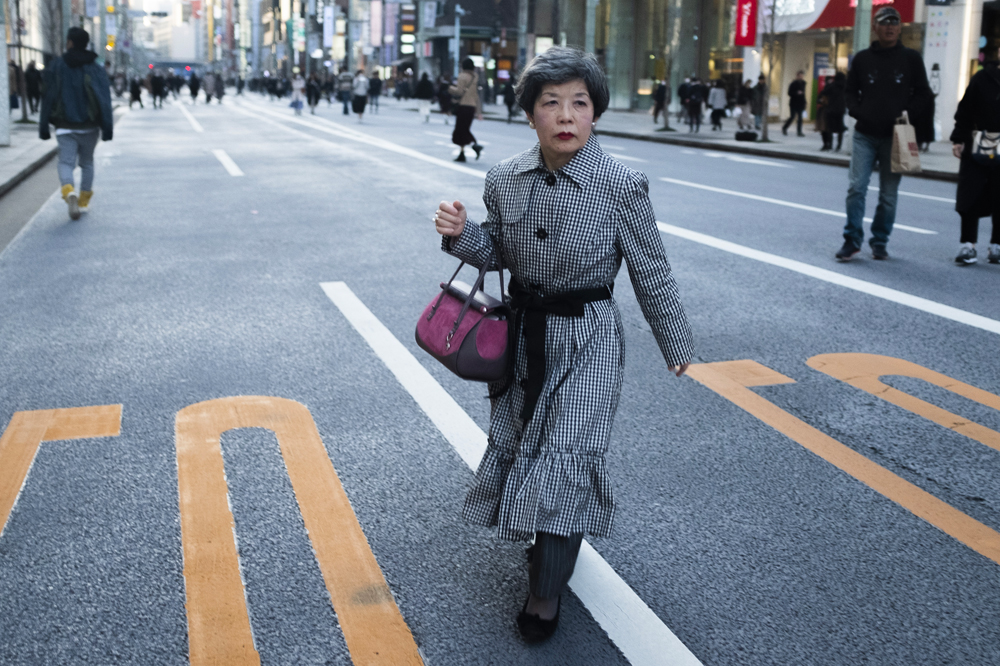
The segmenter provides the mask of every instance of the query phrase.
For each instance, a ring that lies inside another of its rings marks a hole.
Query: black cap
[[[85,50],[90,40],[89,33],[84,29],[77,27],[73,27],[68,30],[67,36],[67,40],[72,41],[74,49],[81,50]]]
[[[901,17],[899,13],[895,8],[888,6],[884,6],[877,11],[874,16],[875,22],[879,24],[895,22],[897,23],[901,22]]]

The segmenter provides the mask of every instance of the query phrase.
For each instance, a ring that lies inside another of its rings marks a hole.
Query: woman
[[[430,81],[428,73],[424,72],[421,77],[415,88],[414,95],[418,102],[418,111],[420,116],[423,117],[425,123],[429,123],[431,108],[431,101],[434,95],[434,84]]]
[[[294,109],[295,115],[301,115],[303,106],[303,92],[306,84],[297,67],[294,70],[294,75],[291,84],[291,99],[290,106]]]
[[[495,264],[494,248],[498,248],[511,275],[509,291],[515,318],[512,371],[506,381],[491,385],[491,419],[489,443],[462,515],[475,525],[496,526],[500,539],[535,540],[530,552],[529,595],[516,623],[527,642],[546,640],[557,628],[561,596],[571,576],[584,534],[610,535],[615,505],[604,458],[621,389],[623,355],[621,318],[612,294],[614,279],[625,257],[640,305],[671,371],[682,376],[692,355],[692,337],[649,202],[647,177],[604,154],[591,129],[610,101],[605,75],[593,55],[565,47],[554,47],[535,57],[517,81],[518,102],[538,135],[538,145],[493,167],[486,177],[484,200],[488,213],[481,226],[468,221],[464,204],[442,202],[434,218],[446,252],[475,265]]]
[[[726,91],[721,80],[717,80],[709,92],[708,105],[712,109],[711,118],[713,131],[717,130],[720,131],[723,129],[721,121],[724,116],[727,105],[727,96]]]
[[[957,109],[955,116],[955,126],[950,138],[953,144],[953,154],[960,159],[959,177],[956,200],[956,210],[961,218],[961,249],[955,260],[959,265],[965,266],[977,263],[976,245],[980,217],[992,216],[992,233],[987,257],[990,264],[1000,264],[1000,166],[979,164],[972,156],[973,135],[975,131],[989,132],[995,139],[1000,131],[1000,72],[997,61],[985,62],[983,69],[974,75]]]
[[[823,144],[822,151],[834,150],[838,153],[841,149],[845,130],[844,115],[846,111],[846,75],[842,72],[837,72],[834,77],[828,77],[823,90],[819,97],[823,105],[823,125],[822,132]],[[833,134],[837,134],[837,141],[836,148],[833,147]]]
[[[481,101],[478,91],[478,79],[474,62],[471,58],[466,58],[462,63],[463,70],[455,84],[449,88],[449,93],[458,100],[454,113],[456,122],[452,137],[452,142],[460,147],[460,153],[454,161],[459,162],[466,162],[465,146],[471,144],[478,160],[481,154],[482,149],[471,132],[471,127],[474,117],[482,118],[482,110]]]
[[[367,102],[370,85],[369,79],[365,75],[363,69],[359,69],[354,77],[351,90],[352,96],[352,109],[354,113],[358,114],[358,122],[361,123]]]
[[[306,85],[306,99],[311,111],[311,115],[315,115],[315,109],[319,102],[321,97],[321,85],[316,73],[311,73]]]

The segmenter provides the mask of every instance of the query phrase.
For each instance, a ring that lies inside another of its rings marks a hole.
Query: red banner
[[[757,0],[737,0],[736,17],[735,46],[754,46],[756,43],[757,29]]]

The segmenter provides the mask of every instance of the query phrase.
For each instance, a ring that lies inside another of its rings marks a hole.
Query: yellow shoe
[[[93,191],[81,191],[79,197],[79,207],[82,212],[86,212],[91,198],[93,195]]]
[[[61,195],[64,200],[67,200],[67,196],[74,190],[74,186],[71,184],[66,184],[61,187]]]

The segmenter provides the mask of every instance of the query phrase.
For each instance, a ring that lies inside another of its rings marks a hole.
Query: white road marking
[[[993,333],[1000,334],[1000,321],[989,318],[893,289],[769,253],[764,252],[704,234],[661,222],[656,222],[660,231],[688,240],[751,259],[790,270],[820,280],[860,292]]]
[[[185,116],[191,125],[194,130],[199,133],[203,133],[203,128],[198,121],[183,105],[178,105],[178,107]]]
[[[764,159],[747,157],[740,155],[727,155],[726,157],[729,161],[761,165],[783,168],[792,168],[791,165]]]
[[[588,543],[584,540],[570,587],[633,666],[700,666],[701,662],[689,650]],[[487,436],[448,393],[357,297],[344,282],[327,282],[320,285],[326,294],[389,369],[472,470],[477,468],[487,445]]]
[[[437,165],[441,167],[467,174],[485,178],[487,172],[463,166],[458,163],[430,156],[413,149],[409,148],[347,128],[337,123],[321,118],[316,118],[325,122],[322,124],[301,118],[279,114],[263,108],[255,107],[260,112],[287,122],[299,124],[315,130],[380,148]]]
[[[230,175],[236,177],[245,176],[244,172],[240,169],[228,154],[222,149],[213,149],[213,153],[219,161],[225,168]]]
[[[648,160],[640,158],[608,152],[607,154],[617,159],[625,161],[629,161],[646,163]]]
[[[425,135],[437,137],[450,139],[453,135],[443,133],[428,131],[424,131]]]
[[[846,213],[782,200],[763,196],[746,193],[665,177],[660,177],[661,181],[684,186],[755,200],[798,209],[820,214],[843,218],[846,218]],[[938,235],[936,231],[895,223],[894,228],[926,235]],[[865,217],[864,222],[870,223],[872,218]]]
[[[916,193],[902,191],[898,191],[898,195],[937,201],[953,204],[956,203],[954,199]],[[879,188],[875,186],[869,186],[869,191],[879,191]]]
[[[603,149],[607,149],[625,151],[629,149],[624,146],[617,144],[610,144],[600,141],[600,144]]]

